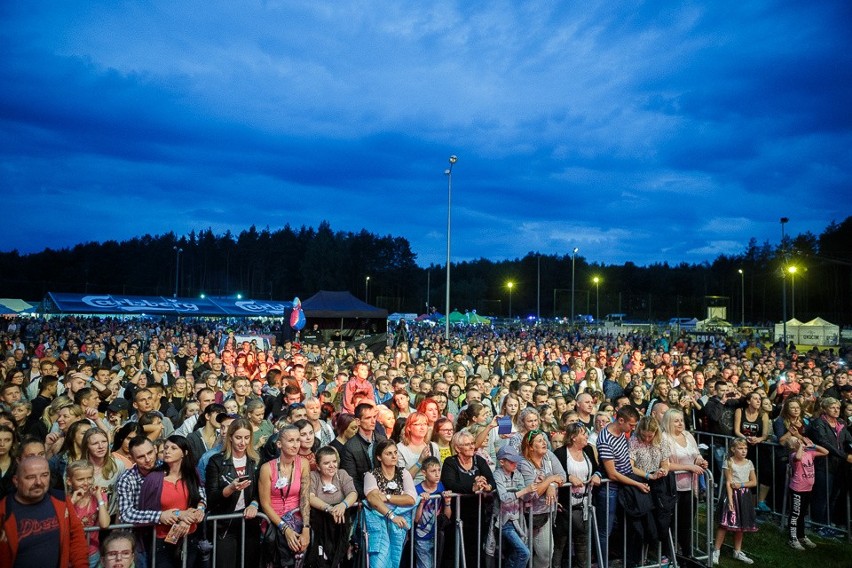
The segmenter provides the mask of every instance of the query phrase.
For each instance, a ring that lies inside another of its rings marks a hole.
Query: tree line
[[[319,290],[349,290],[356,296],[392,311],[424,313],[427,303],[444,313],[445,273],[443,265],[418,266],[409,242],[404,237],[336,231],[325,221],[317,227],[250,228],[235,235],[229,232],[217,235],[210,229],[185,235],[146,235],[125,241],[89,242],[68,248],[21,255],[16,251],[0,253],[0,296],[39,301],[48,291],[172,296],[178,264],[179,296],[241,296],[250,298],[287,300],[299,295],[303,300]],[[835,323],[850,323],[852,311],[852,216],[840,223],[833,222],[819,235],[809,233],[787,236],[782,244],[751,240],[740,255],[721,255],[713,261],[696,264],[607,265],[592,263],[579,254],[574,260],[574,314],[620,313],[637,320],[663,320],[673,317],[706,317],[707,306],[726,306],[728,320],[739,324],[745,307],[745,322],[753,324],[781,321],[783,290],[786,286],[788,315],[806,321],[818,315]],[[536,251],[514,260],[492,261],[484,258],[452,264],[451,309],[475,310],[484,315],[507,317],[509,310],[508,282],[512,281],[512,316],[567,317],[571,312],[571,251],[564,255],[539,255]],[[795,275],[786,270],[795,265]]]

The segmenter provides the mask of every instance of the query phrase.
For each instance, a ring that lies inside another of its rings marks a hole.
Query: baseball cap
[[[519,452],[512,446],[507,445],[499,449],[496,456],[498,460],[505,459],[514,463],[518,463],[524,459]]]

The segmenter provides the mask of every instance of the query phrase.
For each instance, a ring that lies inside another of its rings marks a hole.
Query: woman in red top
[[[203,520],[206,503],[206,497],[194,465],[197,461],[193,455],[189,444],[183,436],[172,435],[163,444],[163,465],[150,473],[146,477],[140,493],[139,504],[140,509],[152,510],[158,509],[163,511],[156,529],[156,566],[163,568],[173,568],[181,565],[182,537],[188,536],[186,566],[194,566],[199,544],[195,535],[198,523]]]

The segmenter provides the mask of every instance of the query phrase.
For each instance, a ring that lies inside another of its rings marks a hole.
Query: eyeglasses
[[[112,560],[116,560],[120,558],[123,559],[130,559],[133,555],[133,550],[123,550],[121,551],[110,551],[105,553],[106,557]]]

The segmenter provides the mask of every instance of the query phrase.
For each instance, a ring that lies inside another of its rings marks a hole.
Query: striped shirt
[[[628,439],[626,435],[615,435],[611,433],[608,426],[599,432],[596,445],[600,461],[603,462],[608,460],[613,461],[617,472],[628,477],[632,472],[630,457]]]

